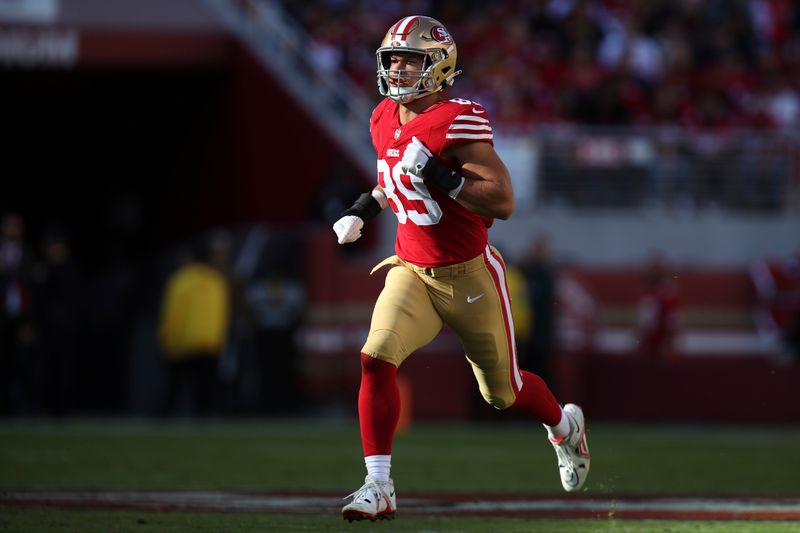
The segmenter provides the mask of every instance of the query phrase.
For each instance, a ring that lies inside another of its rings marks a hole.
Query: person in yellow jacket
[[[209,414],[214,407],[217,385],[217,370],[219,359],[228,337],[230,318],[230,286],[225,273],[229,247],[227,241],[218,238],[213,240],[207,252],[200,257],[188,260],[171,275],[167,282],[163,297],[158,336],[161,349],[168,366],[168,392],[163,414],[175,414],[192,416]]]

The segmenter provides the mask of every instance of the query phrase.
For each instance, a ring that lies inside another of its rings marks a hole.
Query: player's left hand
[[[431,157],[433,156],[431,151],[420,141],[414,135],[411,142],[406,148],[401,161],[401,168],[404,173],[410,173],[419,177],[423,177],[423,170]]]

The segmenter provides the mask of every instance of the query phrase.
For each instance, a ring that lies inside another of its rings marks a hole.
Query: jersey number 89
[[[413,223],[419,226],[436,225],[442,217],[442,211],[438,203],[432,198],[428,189],[423,180],[402,172],[400,160],[391,169],[385,159],[378,159],[378,181],[389,201],[398,219],[399,223],[404,224],[410,219]]]

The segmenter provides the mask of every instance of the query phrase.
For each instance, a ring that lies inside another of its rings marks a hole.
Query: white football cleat
[[[568,492],[578,491],[583,485],[588,475],[591,461],[585,434],[586,429],[584,416],[581,408],[574,404],[566,404],[563,409],[570,423],[570,432],[567,436],[550,440],[557,454],[560,475],[563,488]]]
[[[349,521],[360,520],[368,520],[373,521],[394,518],[396,509],[396,496],[393,481],[381,482],[371,476],[367,475],[363,486],[352,494],[348,495],[344,499],[352,498],[352,501],[342,508],[342,518]]]

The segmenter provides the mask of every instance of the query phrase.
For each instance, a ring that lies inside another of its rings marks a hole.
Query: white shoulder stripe
[[[491,126],[487,125],[475,124],[466,124],[454,123],[447,129],[454,130],[452,129],[475,130],[487,131],[491,132],[492,130]]]
[[[489,123],[488,119],[471,115],[459,115],[455,117],[455,120],[466,120],[484,123]]]
[[[458,133],[446,133],[446,139],[493,139],[493,135],[491,133],[487,134],[480,134]]]

